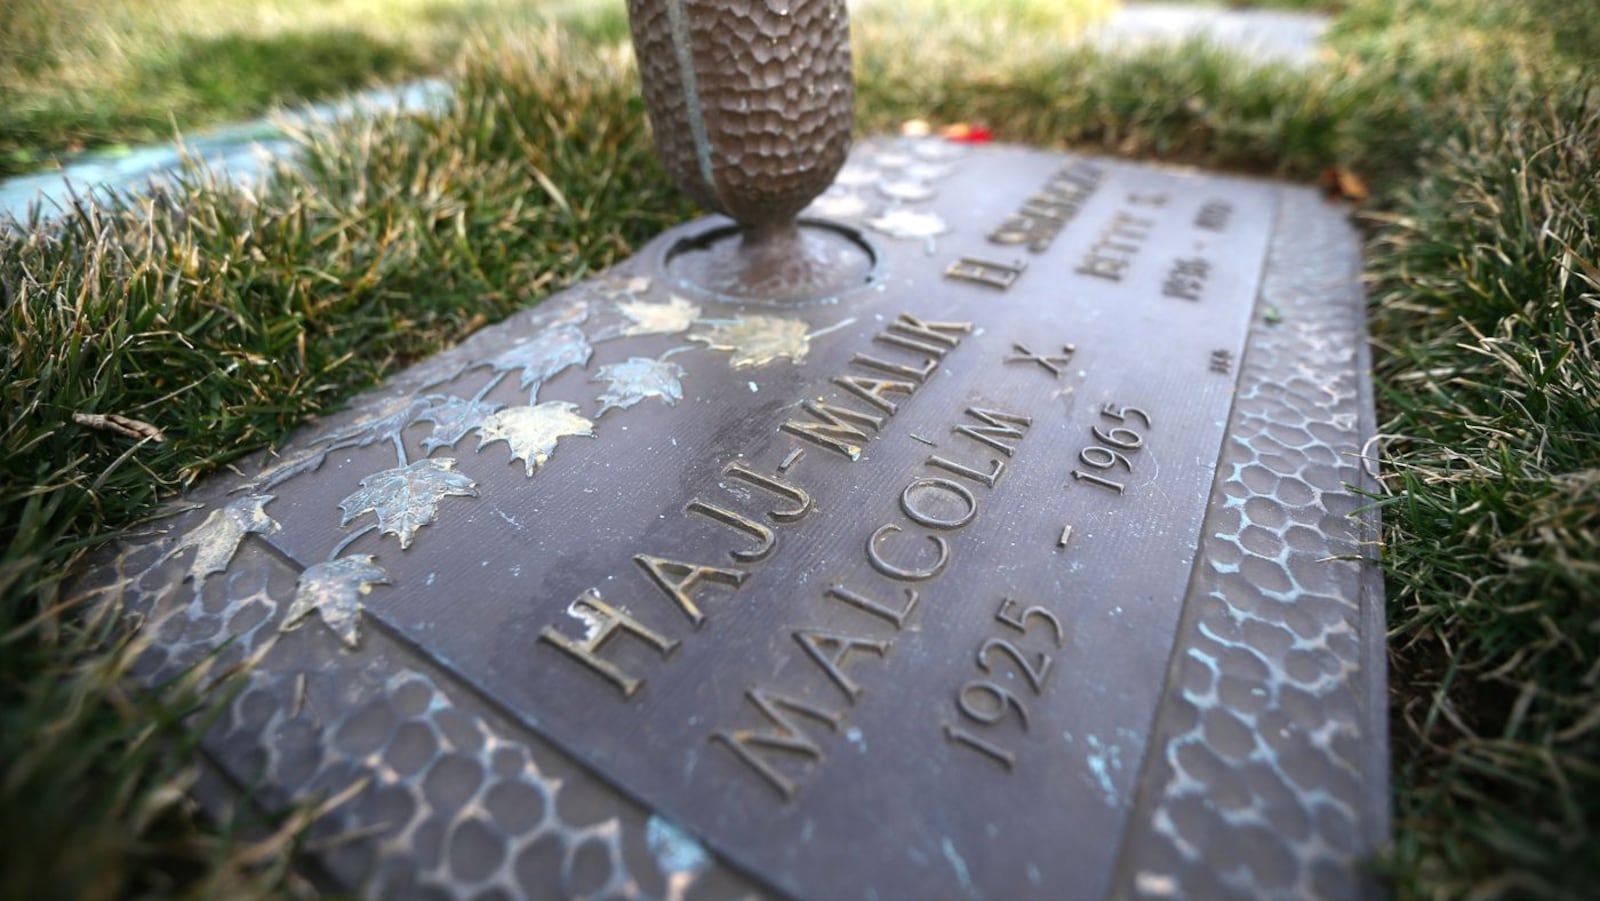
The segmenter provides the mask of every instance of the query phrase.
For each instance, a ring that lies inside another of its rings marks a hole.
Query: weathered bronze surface
[[[146,617],[153,644],[142,672],[164,679],[223,647],[217,662],[260,659],[206,747],[235,784],[262,784],[267,805],[372,780],[323,820],[318,833],[353,835],[322,854],[335,881],[372,890],[715,897],[759,888],[808,897],[1356,896],[1367,889],[1359,862],[1387,836],[1381,596],[1369,559],[1374,524],[1353,488],[1373,484],[1361,454],[1372,433],[1355,236],[1339,211],[1305,188],[1035,151],[907,139],[866,144],[807,213],[869,249],[874,266],[862,287],[810,304],[731,303],[670,277],[666,261],[728,221],[705,219],[669,232],[624,266],[481,333],[305,435],[258,473],[218,483],[99,573],[109,592]]]

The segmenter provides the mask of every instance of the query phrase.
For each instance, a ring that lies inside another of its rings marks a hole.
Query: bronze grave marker
[[[1369,553],[1376,523],[1357,493],[1374,485],[1362,452],[1373,433],[1355,233],[1308,188],[1034,150],[914,138],[874,140],[848,154],[849,71],[841,4],[717,13],[635,2],[634,21],[652,116],[669,170],[702,204],[733,213],[678,226],[621,265],[426,362],[305,435],[259,471],[219,482],[99,571],[100,590],[146,620],[145,678],[168,679],[195,665],[254,664],[206,743],[220,799],[253,785],[260,805],[350,791],[315,827],[328,881],[378,894],[718,897],[757,889],[815,898],[1357,895],[1369,889],[1359,863],[1387,836],[1381,589]],[[700,66],[693,55],[726,53],[738,64]]]
[[[364,773],[376,781],[330,817],[340,830],[372,828],[378,837],[334,854],[333,871],[389,890],[420,883],[537,892],[517,856],[547,838],[561,847],[537,873],[562,893],[594,888],[660,893],[707,878],[686,833],[761,884],[806,897],[1079,896],[1209,889],[1351,892],[1362,885],[1357,861],[1385,835],[1380,594],[1363,549],[1373,534],[1352,487],[1371,484],[1360,453],[1371,432],[1354,233],[1309,189],[1023,149],[907,139],[868,142],[813,209],[874,259],[870,282],[820,301],[780,306],[727,302],[671,280],[669,259],[723,223],[705,219],[667,233],[626,265],[470,339],[295,443],[261,473],[210,488],[157,539],[119,559],[127,603],[152,620],[151,676],[171,675],[234,638],[223,659],[263,655],[210,747],[221,770],[242,784],[262,775],[271,799],[329,789]],[[564,827],[551,767],[608,827]]]

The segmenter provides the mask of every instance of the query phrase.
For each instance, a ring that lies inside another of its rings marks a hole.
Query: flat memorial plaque
[[[213,485],[158,538],[117,558],[124,603],[148,614],[155,643],[143,671],[163,679],[234,639],[221,658],[260,657],[245,689],[207,741],[219,772],[273,803],[373,779],[318,828],[367,835],[323,855],[333,880],[388,895],[427,884],[452,894],[726,895],[758,887],[804,897],[1103,897],[1108,895],[1361,894],[1360,861],[1387,837],[1381,591],[1366,551],[1375,526],[1352,487],[1373,485],[1360,454],[1372,431],[1354,237],[1340,213],[1303,188],[1038,151],[910,139],[865,144],[809,215],[873,254],[871,281],[839,296],[801,304],[734,303],[675,282],[671,263],[726,220],[704,220],[670,231],[629,262],[410,371],[351,412],[321,424],[255,475]]]

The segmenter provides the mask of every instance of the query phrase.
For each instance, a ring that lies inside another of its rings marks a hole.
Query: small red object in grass
[[[941,134],[948,140],[959,143],[987,143],[993,140],[993,135],[991,131],[982,125],[971,125],[964,123],[958,123],[941,128]]]

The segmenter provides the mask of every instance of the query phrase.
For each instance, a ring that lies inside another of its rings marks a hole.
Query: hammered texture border
[[[1358,898],[1375,895],[1376,887],[1362,862],[1387,840],[1388,828],[1382,591],[1375,564],[1377,517],[1352,487],[1371,492],[1377,485],[1364,457],[1364,437],[1374,431],[1357,236],[1342,212],[1308,189],[1285,189],[1197,561],[1140,785],[1140,795],[1124,846],[1115,894],[1136,897]]]

